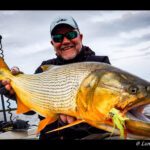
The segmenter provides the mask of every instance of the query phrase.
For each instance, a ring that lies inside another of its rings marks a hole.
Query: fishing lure
[[[120,137],[121,139],[125,139],[125,120],[129,119],[127,117],[123,117],[120,113],[119,110],[118,110],[114,108],[113,107],[109,113],[110,116],[112,120],[114,125],[112,133],[113,133],[113,132],[116,126],[120,131]]]

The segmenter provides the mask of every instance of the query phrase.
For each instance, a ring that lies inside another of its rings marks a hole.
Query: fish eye
[[[129,92],[132,94],[137,94],[138,90],[139,90],[138,87],[134,87],[132,85],[129,89]]]

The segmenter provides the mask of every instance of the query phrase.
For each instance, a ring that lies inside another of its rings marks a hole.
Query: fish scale
[[[75,63],[73,66],[67,67],[57,67],[59,66],[54,67],[47,71],[41,74],[31,75],[26,75],[20,74],[16,79],[15,76],[13,80],[16,84],[16,85],[21,87],[30,93],[31,93],[32,105],[42,106],[43,105],[52,109],[55,109],[51,111],[59,111],[58,113],[64,112],[65,111],[69,109],[75,110],[76,106],[76,96],[80,85],[82,81],[91,71],[95,69],[95,65],[91,66],[91,70],[89,66],[88,65],[89,71],[86,66],[86,65],[81,66],[80,70]],[[48,96],[43,96],[43,95],[47,95]]]

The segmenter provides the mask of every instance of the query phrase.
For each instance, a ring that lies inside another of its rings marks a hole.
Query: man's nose
[[[65,43],[69,43],[70,41],[68,38],[64,37],[62,43],[64,44]]]

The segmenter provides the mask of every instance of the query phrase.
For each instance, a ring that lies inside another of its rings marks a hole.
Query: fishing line
[[[8,103],[8,107],[7,105],[8,110],[8,114],[10,114],[10,121],[13,122],[12,117],[13,113],[12,115],[10,104],[11,105],[9,97],[6,102]],[[4,60],[4,55],[2,47],[2,36],[0,34],[0,58],[1,56]],[[6,120],[8,119],[5,119],[6,123],[7,121]],[[1,94],[2,96],[3,98],[3,94]],[[5,108],[3,108],[4,110],[5,112]]]
[[[0,94],[1,94],[1,98],[3,106],[4,118],[4,122],[3,120],[1,124],[0,122],[0,131],[4,131],[4,132],[13,130],[28,129],[30,125],[27,123],[30,121],[19,120],[19,119],[15,121],[13,120],[16,118],[12,119],[13,113],[11,112],[12,110],[10,106],[11,106],[10,99],[9,97],[6,102],[7,102],[8,105],[7,106],[8,110],[7,108],[8,113],[10,116],[10,121],[7,121],[6,112],[4,104],[4,93],[3,93],[5,89],[4,85],[3,87],[0,88],[1,93]],[[4,59],[4,55],[3,51],[4,52],[2,48],[2,37],[0,34],[0,57]],[[33,124],[32,126],[34,126]]]
[[[1,39],[2,41],[2,36],[0,34],[0,55],[3,59],[4,57],[2,46]]]
[[[10,116],[10,121],[13,122],[12,117],[13,115],[11,111],[11,106],[10,108],[11,105],[9,97],[6,102],[8,103],[7,109],[8,107],[8,113]]]

